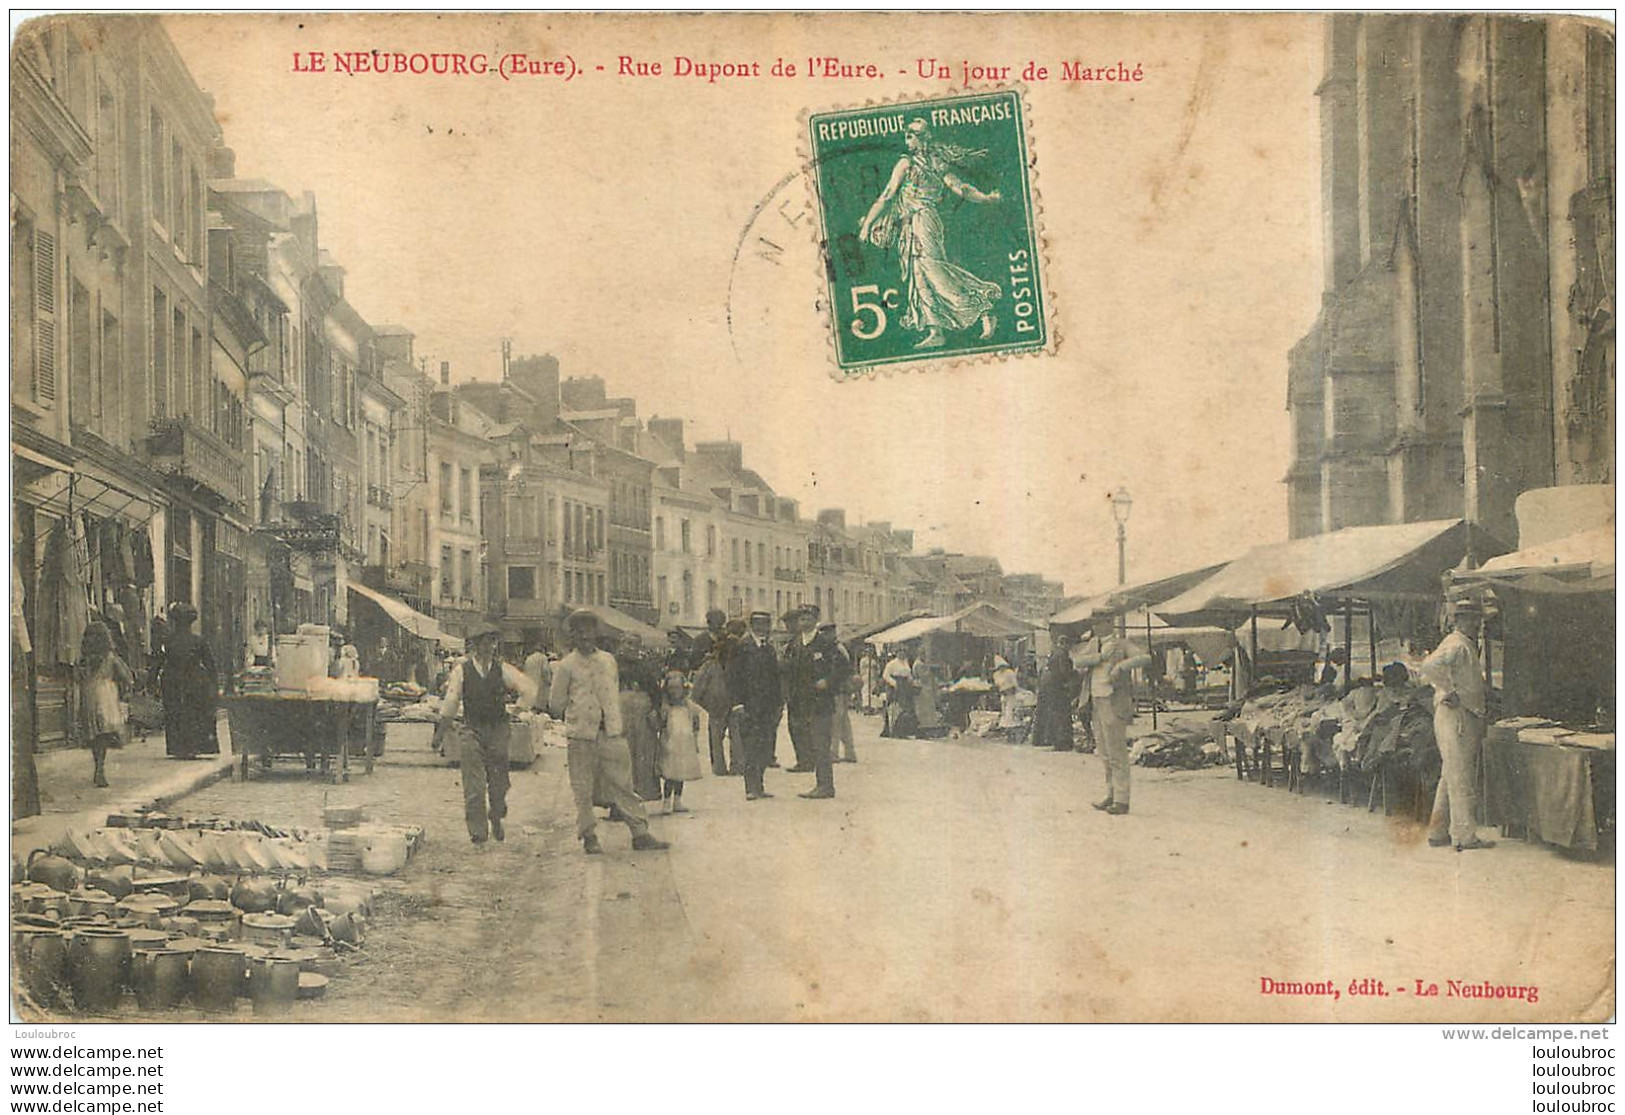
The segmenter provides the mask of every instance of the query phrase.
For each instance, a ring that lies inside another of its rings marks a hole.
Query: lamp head
[[[1126,524],[1129,518],[1133,501],[1125,487],[1120,486],[1111,497],[1112,510],[1115,521],[1119,524]]]

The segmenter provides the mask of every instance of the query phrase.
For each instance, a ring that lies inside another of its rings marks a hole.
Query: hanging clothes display
[[[143,589],[154,585],[154,555],[148,527],[139,530],[131,532],[129,536],[132,554],[132,568],[135,584]]]
[[[82,636],[89,619],[89,607],[87,595],[88,571],[76,515],[58,521],[48,534],[40,575],[37,620],[38,663],[43,668],[72,665]]]

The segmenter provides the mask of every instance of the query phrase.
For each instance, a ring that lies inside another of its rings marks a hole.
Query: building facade
[[[1583,23],[1480,16],[1335,15],[1327,18],[1326,74],[1320,90],[1326,288],[1322,315],[1288,358],[1288,399],[1295,455],[1287,477],[1291,534],[1296,537],[1357,525],[1465,516],[1505,542],[1514,540],[1513,500],[1525,489],[1613,480],[1614,346],[1612,324],[1614,46],[1611,34]]]

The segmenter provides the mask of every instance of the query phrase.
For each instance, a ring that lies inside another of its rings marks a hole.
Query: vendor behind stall
[[[435,734],[435,746],[439,748],[450,725],[459,714],[471,739],[465,738],[461,761],[461,775],[465,800],[465,817],[471,840],[477,846],[483,846],[490,835],[500,842],[505,838],[502,820],[506,814],[506,796],[509,789],[507,691],[517,692],[525,705],[534,705],[537,694],[531,681],[521,670],[497,658],[498,629],[484,624],[471,631],[468,638],[469,655],[451,671]]]

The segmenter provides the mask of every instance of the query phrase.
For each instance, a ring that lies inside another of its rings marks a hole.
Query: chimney
[[[222,144],[211,149],[209,159],[209,171],[210,177],[218,179],[230,179],[235,177],[235,153],[233,149]]]
[[[695,443],[694,452],[699,455],[715,462],[731,472],[742,471],[742,446],[739,442],[728,440]]]
[[[651,417],[647,424],[648,430],[677,453],[680,458],[686,454],[684,427],[684,420],[680,418],[667,418]]]
[[[443,359],[440,364],[440,382],[442,386],[449,386],[449,361]]]

